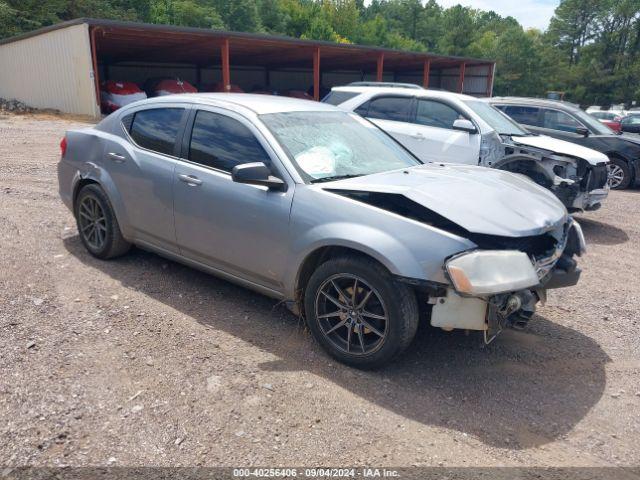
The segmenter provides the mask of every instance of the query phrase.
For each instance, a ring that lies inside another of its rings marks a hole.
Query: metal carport
[[[173,76],[185,79],[197,85],[219,83],[228,91],[234,83],[247,90],[256,85],[274,86],[278,89],[311,91],[315,99],[320,99],[321,89],[358,80],[394,81],[416,83],[431,88],[438,88],[480,96],[490,96],[492,89],[495,63],[490,60],[445,56],[358,45],[296,39],[279,36],[106,20],[81,18],[47,27],[30,33],[0,41],[0,98],[15,98],[33,106],[54,108],[73,113],[99,115],[99,85],[102,80],[128,80],[140,83],[151,76]],[[37,55],[38,48],[56,43],[59,56],[54,51],[34,62],[29,56]],[[36,76],[40,86],[24,84],[20,77]],[[61,53],[78,50],[77,58],[69,59]],[[86,94],[87,78],[93,84],[93,94]],[[81,104],[73,99],[74,91],[82,94]],[[61,101],[56,96],[68,98],[68,105]],[[47,92],[53,97],[47,103]],[[67,73],[56,74],[61,69]]]

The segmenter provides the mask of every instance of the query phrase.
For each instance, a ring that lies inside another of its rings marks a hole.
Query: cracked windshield
[[[290,112],[262,115],[261,118],[288,153],[298,170],[306,180],[313,183],[360,176],[414,166],[421,163],[402,148],[392,139],[369,122],[351,114],[338,112]]]

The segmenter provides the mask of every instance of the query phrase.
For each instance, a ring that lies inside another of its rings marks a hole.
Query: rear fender
[[[124,146],[130,155],[134,154],[131,148],[119,137],[93,129],[68,133],[68,146],[67,156],[76,168],[72,178],[72,187],[74,204],[79,190],[87,181],[99,184],[106,194],[110,202],[122,233],[126,240],[132,238],[132,231],[125,206],[113,179],[105,167],[106,160],[105,158],[106,150],[110,142],[116,142]]]

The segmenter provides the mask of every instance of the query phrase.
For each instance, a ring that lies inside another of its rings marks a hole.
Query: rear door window
[[[355,109],[354,112],[363,117],[367,117],[368,115],[368,111],[370,103],[371,102],[367,101]]]
[[[360,93],[354,92],[332,91],[322,99],[322,103],[327,103],[335,106],[339,105],[353,98]]]
[[[236,119],[220,114],[201,110],[197,112],[194,123],[190,140],[188,159],[193,162],[227,172],[231,172],[236,165],[255,162],[261,162],[270,165],[270,158],[253,133],[246,126]]]
[[[515,121],[525,125],[536,126],[540,126],[539,117],[539,108],[535,107],[511,105],[506,106],[499,106],[499,108]]]
[[[378,97],[370,101],[367,115],[369,118],[407,122],[410,116],[412,101],[411,97],[388,96],[386,97]]]
[[[415,123],[421,125],[448,129],[452,129],[456,119],[461,118],[461,116],[457,110],[443,103],[435,101],[418,99]]]
[[[129,129],[130,136],[137,145],[143,148],[167,155],[173,155],[178,134],[180,130],[184,111],[182,108],[158,108],[156,109],[141,110],[135,113]]]

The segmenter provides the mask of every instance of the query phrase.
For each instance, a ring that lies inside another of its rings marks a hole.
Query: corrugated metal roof
[[[470,64],[482,64],[495,63],[490,59],[483,59],[467,57],[439,55],[426,52],[409,51],[364,45],[335,43],[336,42],[298,39],[286,36],[239,32],[200,28],[175,26],[89,18],[78,18],[39,29],[20,35],[0,40],[0,45],[11,43],[52,31],[80,24],[87,24],[94,27],[143,30],[149,33],[154,32],[161,34],[181,33],[195,35],[207,36],[213,38],[222,38],[252,40],[259,42],[279,43],[291,46],[297,45],[311,47],[330,47],[334,49],[343,49],[353,51],[376,53],[388,53],[390,57],[409,54],[426,59],[455,62],[464,62]]]

